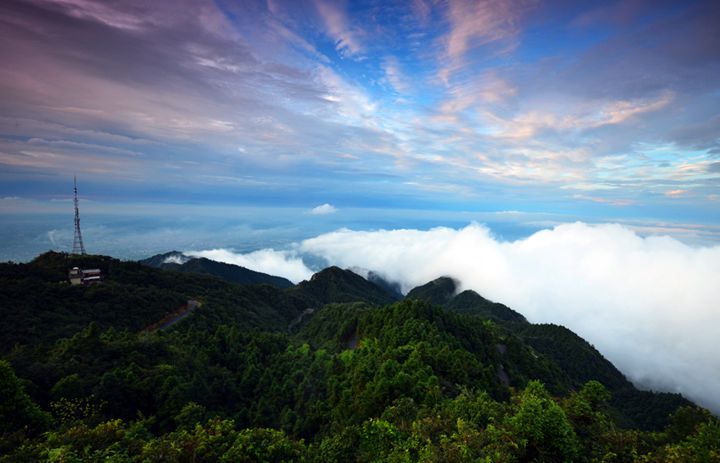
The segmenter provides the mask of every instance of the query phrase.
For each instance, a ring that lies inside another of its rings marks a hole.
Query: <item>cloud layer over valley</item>
[[[669,237],[657,236],[643,237],[626,227],[614,224],[598,225],[571,223],[540,231],[524,239],[508,242],[497,240],[485,226],[472,224],[460,229],[436,228],[424,231],[409,229],[366,231],[339,230],[302,241],[290,251],[263,250],[248,254],[237,254],[224,250],[197,252],[191,254],[241,265],[260,271],[284,276],[295,281],[309,277],[313,271],[302,262],[321,259],[332,265],[373,270],[389,280],[400,283],[404,291],[440,276],[452,276],[461,282],[461,289],[473,289],[490,299],[504,303],[524,314],[531,322],[562,324],[572,329],[594,345],[637,385],[664,391],[680,392],[716,412],[720,410],[720,359],[716,354],[716,342],[720,337],[720,246],[693,247]]]
[[[284,277],[294,282],[309,278],[313,274],[300,258],[289,252],[283,251],[276,251],[272,249],[265,249],[243,254],[234,253],[224,249],[205,250],[204,251],[188,252],[184,254],[194,257],[202,257],[221,262],[229,263],[265,273]]]

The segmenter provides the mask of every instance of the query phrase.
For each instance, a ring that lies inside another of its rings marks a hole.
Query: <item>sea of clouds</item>
[[[501,302],[522,313],[532,323],[553,323],[565,325],[593,344],[638,386],[664,391],[679,392],[718,413],[720,407],[720,246],[695,247],[666,236],[642,237],[629,228],[615,224],[593,225],[572,222],[537,232],[526,238],[513,241],[499,241],[484,225],[472,224],[460,229],[447,228],[358,231],[343,229],[302,241],[289,250],[268,249],[242,254],[220,249],[187,253],[286,277],[295,282],[309,278],[314,271],[305,263],[319,260],[346,268],[373,270],[389,281],[398,282],[405,291],[441,276],[450,276],[461,282],[461,290],[472,289],[492,300]]]

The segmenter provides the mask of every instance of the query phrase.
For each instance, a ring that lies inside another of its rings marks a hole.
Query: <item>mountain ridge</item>
[[[171,251],[167,253],[155,255],[139,261],[140,263],[154,267],[182,272],[205,274],[213,275],[234,283],[257,284],[267,284],[280,288],[288,288],[294,286],[292,282],[285,278],[256,271],[238,265],[212,260],[207,258],[189,256],[177,251]]]
[[[459,282],[451,277],[443,276],[410,290],[404,298],[422,300],[459,312],[472,314],[489,318],[499,322],[505,322],[528,323],[523,315],[502,304],[488,300],[473,290],[465,290],[458,293],[459,287]]]

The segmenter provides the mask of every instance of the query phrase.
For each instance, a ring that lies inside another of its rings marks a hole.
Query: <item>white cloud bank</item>
[[[327,203],[320,205],[310,210],[310,214],[317,215],[326,215],[331,214],[337,212],[337,208],[336,208],[332,205],[328,203]]]
[[[404,291],[443,275],[451,276],[460,281],[463,289],[473,289],[490,299],[504,303],[526,316],[531,322],[564,324],[593,344],[635,383],[659,390],[681,393],[716,412],[720,410],[720,247],[691,247],[669,237],[643,237],[620,225],[590,225],[576,223],[561,225],[513,242],[500,242],[482,225],[472,224],[462,229],[438,228],[429,230],[353,231],[344,229],[303,241],[294,253],[264,250],[242,256],[220,250],[203,252],[204,257],[235,263],[266,272],[283,275],[294,281],[306,278],[310,271],[298,256],[322,257],[332,265],[373,269],[389,280],[401,283]],[[241,262],[257,264],[254,268]]]
[[[313,273],[303,262],[301,258],[288,251],[276,251],[272,249],[264,249],[245,254],[235,253],[231,251],[223,249],[215,249],[203,251],[190,251],[183,254],[195,257],[204,257],[213,260],[241,266],[256,271],[284,277],[296,283],[309,278]]]

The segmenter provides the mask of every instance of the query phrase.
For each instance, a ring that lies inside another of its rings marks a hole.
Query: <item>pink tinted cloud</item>
[[[578,195],[574,195],[573,198],[577,199],[584,200],[607,205],[623,207],[629,206],[637,204],[635,200],[623,198],[611,198],[596,196]]]
[[[440,79],[447,84],[452,74],[464,65],[466,55],[473,49],[491,44],[505,45],[501,48],[514,48],[512,41],[519,32],[518,22],[525,9],[517,1],[491,0],[485,1],[463,0],[449,2],[447,14],[449,25],[449,32],[444,38],[445,52],[442,59],[448,61],[447,65],[442,67],[440,71]]]
[[[685,196],[689,194],[689,191],[684,189],[673,189],[675,190],[665,191],[664,195],[671,198],[675,198]]]
[[[328,34],[335,42],[335,46],[337,51],[342,54],[351,56],[356,55],[361,52],[362,46],[359,37],[362,33],[361,29],[349,26],[349,20],[347,14],[344,10],[342,4],[337,2],[324,0],[316,0],[315,5],[325,25]]]

